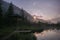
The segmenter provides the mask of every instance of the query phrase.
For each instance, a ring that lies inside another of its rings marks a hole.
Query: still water
[[[57,29],[51,30],[52,29],[48,30],[44,30],[43,32],[39,33],[35,32],[34,35],[36,36],[37,40],[60,40],[60,30],[55,30]]]

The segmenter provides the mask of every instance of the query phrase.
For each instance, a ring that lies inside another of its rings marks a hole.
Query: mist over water
[[[55,30],[44,30],[43,32],[39,33],[35,32],[34,35],[36,36],[37,40],[60,40],[60,30],[53,29]]]

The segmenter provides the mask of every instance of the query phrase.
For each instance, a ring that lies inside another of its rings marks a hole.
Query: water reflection
[[[43,32],[39,33],[35,32],[34,34],[37,38],[37,40],[60,40],[60,30],[53,29],[55,30],[44,30]]]

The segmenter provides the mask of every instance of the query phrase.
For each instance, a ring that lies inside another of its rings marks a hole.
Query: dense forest
[[[20,32],[17,33],[13,31],[20,30],[30,30],[42,32],[41,31],[42,28],[43,30],[46,29],[54,29],[55,28],[60,29],[60,23],[54,24],[43,23],[39,21],[39,22],[37,23],[33,22],[35,23],[31,22],[33,23],[29,22],[30,21],[26,19],[28,18],[24,18],[24,9],[21,9],[21,14],[23,15],[19,16],[18,14],[14,14],[14,10],[12,2],[11,4],[10,2],[9,7],[7,11],[5,12],[7,13],[3,13],[2,7],[2,3],[0,1],[0,40],[36,40],[35,36],[31,33],[18,33]],[[3,0],[0,0],[1,1]],[[21,34],[21,35],[20,36],[20,34]],[[31,36],[31,37],[30,38],[30,36]]]

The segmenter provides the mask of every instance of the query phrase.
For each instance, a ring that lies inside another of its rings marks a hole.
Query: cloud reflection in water
[[[37,40],[60,40],[60,30],[58,30],[54,29],[56,30],[44,30],[43,32],[39,33],[35,32],[34,34],[37,38]]]

